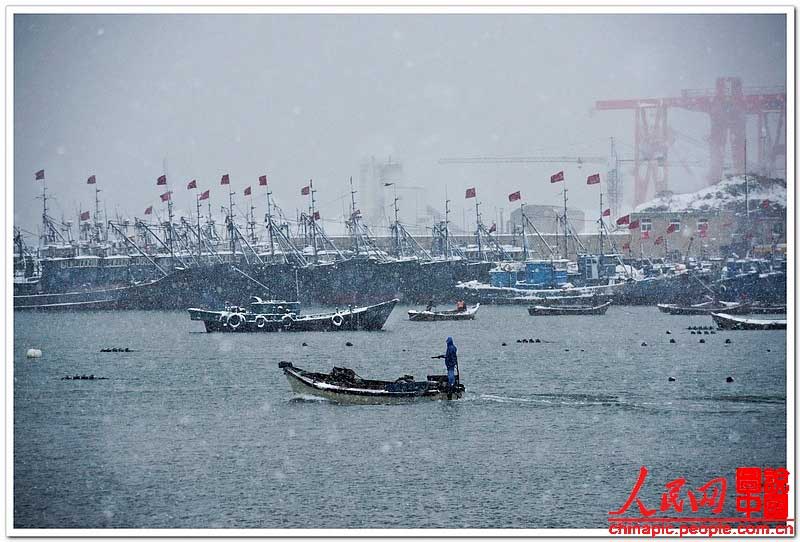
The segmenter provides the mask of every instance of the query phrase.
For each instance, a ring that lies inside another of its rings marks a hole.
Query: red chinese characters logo
[[[736,470],[736,511],[746,513],[747,519],[751,519],[754,514],[761,514],[761,519],[768,520],[786,520],[788,516],[789,471],[783,468],[775,469],[763,469],[756,467],[743,467]]]
[[[659,511],[663,513],[673,510],[678,513],[683,513],[684,509],[696,513],[702,508],[710,508],[711,514],[718,514],[722,512],[724,505],[727,487],[727,480],[720,476],[693,490],[687,488],[688,506],[686,508],[687,500],[682,497],[682,492],[686,483],[686,478],[677,478],[665,484],[665,490],[661,496]],[[642,466],[637,480],[628,498],[621,508],[615,511],[609,512],[609,515],[623,515],[635,502],[643,518],[649,518],[657,512],[656,508],[651,509],[646,506],[638,496],[648,474],[646,467]]]

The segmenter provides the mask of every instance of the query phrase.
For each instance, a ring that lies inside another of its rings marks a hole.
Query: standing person
[[[455,384],[455,369],[457,365],[457,348],[454,343],[452,337],[448,337],[446,341],[447,347],[445,357],[445,363],[447,370],[449,387],[452,389]]]

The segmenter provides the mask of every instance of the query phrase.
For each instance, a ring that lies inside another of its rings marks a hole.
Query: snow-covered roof
[[[745,211],[745,177],[740,175],[727,178],[716,184],[691,193],[677,194],[655,198],[638,206],[633,210],[637,213],[651,211],[669,212],[722,210],[740,212]],[[748,188],[751,212],[758,207],[764,200],[768,200],[771,209],[779,208],[785,210],[787,197],[786,188],[786,181],[782,179],[771,179],[748,175]]]

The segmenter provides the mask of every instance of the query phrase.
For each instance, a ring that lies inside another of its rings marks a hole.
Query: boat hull
[[[449,395],[440,389],[428,387],[424,391],[406,392],[391,392],[379,390],[370,390],[326,384],[309,377],[309,373],[289,365],[282,368],[292,391],[298,395],[316,397],[342,404],[361,405],[403,404],[441,400],[455,400],[463,397],[463,387]]]
[[[719,329],[726,330],[785,330],[787,326],[786,320],[762,320],[739,318],[726,314],[721,314],[715,313],[711,315]]]
[[[251,313],[234,313],[224,311],[212,311],[200,309],[188,309],[191,319],[203,322],[207,332],[273,332],[338,331],[377,331],[382,329],[398,300],[394,299],[380,304],[332,313],[291,317],[287,315],[262,315]],[[233,317],[234,314],[239,314],[241,317]]]
[[[536,316],[545,316],[549,315],[553,316],[576,315],[604,315],[612,303],[608,302],[604,304],[594,307],[566,306],[533,306],[528,308],[529,315]]]
[[[749,305],[741,304],[728,307],[721,307],[709,308],[701,307],[681,306],[670,304],[658,304],[658,309],[664,313],[674,315],[709,315],[713,313],[722,314],[749,314],[751,309]]]
[[[408,313],[409,320],[417,322],[426,321],[448,321],[473,320],[481,304],[477,304],[477,305],[464,311],[459,312],[453,311],[443,311],[439,312],[431,311],[423,311],[409,310]]]

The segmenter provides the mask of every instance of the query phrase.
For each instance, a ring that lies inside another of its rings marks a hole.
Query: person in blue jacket
[[[452,388],[455,383],[455,369],[457,365],[457,348],[454,343],[452,337],[448,337],[446,341],[447,347],[445,357],[445,363],[447,370],[449,386]]]

